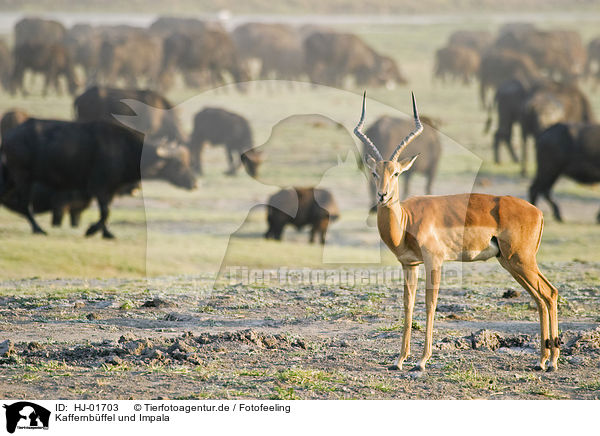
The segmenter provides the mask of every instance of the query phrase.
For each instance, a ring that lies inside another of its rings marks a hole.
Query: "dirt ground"
[[[422,351],[424,335],[424,306],[422,293],[418,294],[413,333],[413,353],[403,371],[389,371],[387,367],[399,353],[402,326],[397,322],[403,305],[397,283],[366,286],[313,285],[290,286],[238,285],[220,286],[211,292],[186,291],[191,277],[165,278],[149,281],[107,280],[23,280],[1,283],[0,322],[3,336],[0,340],[0,398],[47,399],[189,399],[193,398],[250,399],[462,399],[474,398],[533,399],[543,398],[600,399],[600,330],[597,317],[600,291],[595,287],[561,285],[560,321],[562,349],[558,373],[534,372],[539,349],[537,311],[532,300],[516,286],[510,288],[494,285],[505,274],[498,265],[491,262],[471,266],[461,285],[441,290],[434,334],[435,349],[427,371],[418,377],[409,371]],[[51,296],[16,296],[5,291],[20,288],[57,289]],[[551,266],[576,275],[591,265],[565,264]]]

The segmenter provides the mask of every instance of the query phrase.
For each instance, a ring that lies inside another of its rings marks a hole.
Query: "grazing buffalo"
[[[75,72],[73,59],[67,46],[63,43],[48,44],[28,43],[24,43],[14,47],[14,60],[13,69],[10,81],[10,89],[13,96],[19,89],[25,95],[27,94],[23,82],[24,75],[27,70],[43,74],[45,78],[45,82],[42,94],[46,95],[50,85],[51,85],[59,95],[62,91],[59,83],[59,79],[62,75],[67,83],[69,93],[73,96],[76,92],[78,87],[78,83]]]
[[[213,145],[225,145],[229,167],[227,174],[234,175],[242,163],[247,171],[252,177],[256,176],[258,167],[262,160],[261,153],[253,149],[252,131],[247,120],[240,115],[218,108],[206,108],[195,115],[193,132],[188,145],[191,155],[192,167],[202,174],[202,161],[201,157],[203,148],[207,142]]]
[[[416,173],[423,174],[427,179],[425,191],[427,195],[431,194],[433,181],[436,174],[441,153],[441,143],[439,135],[435,128],[435,123],[429,118],[421,115],[420,119],[424,127],[422,134],[411,143],[407,147],[401,154],[401,157],[411,157],[420,153],[419,159],[416,160],[411,169],[403,173],[404,181],[404,198],[408,197],[411,177]],[[414,124],[412,120],[387,116],[382,116],[367,129],[366,134],[376,146],[382,156],[390,156],[398,145],[414,128]],[[375,187],[371,177],[370,182],[370,192],[372,204],[376,204]],[[363,147],[363,155],[369,154],[375,157],[370,149]]]
[[[110,85],[115,85],[119,79],[123,80],[128,87],[137,87],[140,79],[145,79],[147,87],[157,84],[163,47],[162,38],[153,35],[148,32],[144,32],[134,29],[123,36],[115,38],[105,37],[100,48],[100,60],[102,67],[101,71],[103,80]]]
[[[321,244],[325,244],[325,237],[329,223],[339,218],[339,210],[331,193],[325,189],[311,188],[292,188],[279,191],[268,199],[267,208],[267,217],[268,229],[264,238],[281,240],[284,227],[288,224],[295,226],[298,230],[307,225],[311,226],[310,236],[309,240],[312,244],[318,231]]]
[[[139,130],[144,132],[152,142],[164,139],[181,143],[185,142],[176,111],[168,100],[163,96],[150,90],[121,89],[99,86],[95,86],[88,89],[74,100],[74,107],[76,116],[79,121],[103,120],[117,123],[114,115],[129,116],[138,115]],[[128,99],[127,103],[121,102]]]
[[[536,139],[537,173],[530,187],[530,203],[535,204],[539,194],[543,195],[552,207],[554,216],[558,221],[562,221],[561,213],[557,204],[552,198],[551,189],[559,177],[563,175],[583,184],[592,184],[600,181],[600,124],[573,124],[559,123],[552,126],[540,134]],[[596,218],[600,224],[600,212]]]
[[[307,71],[311,82],[339,87],[343,86],[345,78],[349,76],[354,78],[357,86],[386,86],[391,87],[397,84],[406,84],[406,80],[402,75],[395,61],[391,58],[378,53],[357,36],[352,34],[325,32],[315,32],[304,40],[305,59]]]
[[[295,80],[300,78],[304,72],[304,55],[301,36],[295,28],[287,25],[275,23],[246,23],[236,28],[232,34],[241,58],[248,62],[256,59],[260,64],[259,79],[265,79],[274,78],[278,79]]]
[[[240,90],[244,90],[242,83],[250,79],[246,64],[241,61],[239,54],[231,36],[222,29],[208,27],[201,31],[174,33],[164,39],[163,44],[163,55],[159,81],[162,88],[167,90],[172,84],[173,74],[178,71],[182,73],[187,85],[192,86],[199,85],[195,78],[202,76],[200,85],[207,84],[214,87],[221,86],[226,82],[225,74],[231,75]]]
[[[113,238],[107,227],[110,202],[119,191],[140,181],[142,176],[166,180],[177,186],[189,189],[195,188],[195,178],[189,167],[189,154],[184,147],[171,148],[144,146],[143,135],[132,130],[106,121],[74,122],[50,120],[29,119],[9,132],[3,142],[0,157],[2,168],[0,191],[0,201],[14,194],[18,200],[16,208],[24,213],[31,225],[34,233],[45,233],[35,220],[33,206],[33,188],[36,183],[44,185],[55,191],[80,193],[83,198],[96,198],[100,211],[100,220],[88,228],[86,235],[91,236],[101,229],[104,238]]]
[[[434,72],[434,77],[445,81],[447,76],[454,79],[461,79],[464,84],[468,84],[472,78],[476,77],[479,69],[481,59],[479,53],[473,49],[467,47],[455,45],[451,45],[437,50],[436,54]]]
[[[480,88],[480,97],[482,105],[486,107],[486,92],[488,88],[497,88],[500,84],[509,79],[514,78],[519,80],[523,83],[531,83],[541,77],[540,73],[532,59],[528,56],[511,50],[490,50],[482,56],[479,72]]]

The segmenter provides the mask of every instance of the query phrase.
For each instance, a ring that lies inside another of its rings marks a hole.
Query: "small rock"
[[[109,355],[105,361],[106,364],[113,365],[119,365],[123,363],[123,359],[122,359],[116,355],[111,355],[110,357]]]
[[[508,299],[521,297],[520,296],[520,292],[512,289],[510,289],[503,293],[502,298]]]
[[[100,315],[97,313],[93,312],[86,315],[86,318],[91,321],[94,320],[98,320],[100,319]]]
[[[483,329],[476,332],[471,336],[472,346],[473,349],[488,349],[492,351],[497,350],[500,346],[500,341],[498,333]]]
[[[79,309],[85,307],[85,303],[82,301],[76,301],[73,305],[73,306],[75,309]]]
[[[151,300],[146,301],[142,306],[142,307],[147,308],[156,308],[173,307],[172,303],[171,303],[158,297]]]
[[[165,318],[166,321],[178,321],[180,322],[185,321],[190,319],[190,317],[174,312],[171,312],[166,315]]]
[[[13,342],[9,340],[6,340],[0,343],[0,357],[9,357],[13,354],[15,353],[14,346]]]

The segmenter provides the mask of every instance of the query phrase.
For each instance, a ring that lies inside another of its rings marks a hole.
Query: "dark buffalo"
[[[513,147],[512,138],[513,126],[521,122],[521,114],[530,88],[517,79],[509,79],[499,85],[495,93],[494,104],[489,107],[488,112],[488,118],[486,123],[485,132],[489,131],[492,121],[492,111],[496,107],[498,121],[497,122],[497,128],[494,134],[493,147],[494,159],[495,163],[500,163],[500,153],[499,149],[501,144],[506,144],[507,147],[514,162],[518,162],[518,158]]]
[[[85,198],[96,198],[100,211],[100,220],[88,228],[86,235],[90,236],[101,230],[105,238],[113,238],[106,225],[111,201],[122,188],[139,183],[141,177],[163,179],[186,189],[194,189],[195,179],[189,167],[189,155],[184,147],[168,149],[160,147],[144,146],[143,135],[125,127],[103,121],[81,122],[31,119],[11,130],[3,141],[0,157],[2,164],[2,184],[0,188],[0,201],[11,195],[16,195],[19,200],[18,210],[23,211],[31,225],[34,233],[44,233],[35,220],[32,202],[33,186],[37,183],[44,185],[55,191],[80,193]]]
[[[176,109],[165,97],[151,90],[120,89],[100,86],[93,86],[75,99],[74,104],[75,113],[78,120],[82,121],[103,120],[113,122],[118,122],[113,115],[130,116],[138,115],[139,130],[144,132],[152,142],[164,139],[181,143],[185,142],[181,129]],[[130,100],[124,104],[122,100]]]
[[[546,80],[538,82],[529,91],[521,111],[522,152],[522,174],[526,176],[527,156],[527,140],[530,136],[534,138],[540,133],[550,126],[558,122],[573,123],[590,123],[594,121],[594,117],[590,102],[575,83],[561,83]]]
[[[163,46],[163,57],[160,76],[160,84],[163,89],[168,89],[172,84],[172,75],[178,71],[182,73],[188,86],[198,85],[198,80],[190,80],[190,78],[202,76],[201,84],[205,83],[213,87],[222,86],[226,81],[225,74],[231,75],[240,90],[243,90],[242,82],[246,82],[249,78],[247,67],[241,60],[231,36],[226,31],[213,28],[207,28],[202,31],[174,33],[164,39]]]
[[[562,221],[561,213],[557,204],[551,196],[551,189],[559,177],[563,175],[583,184],[592,184],[600,181],[600,125],[594,124],[573,124],[559,123],[552,126],[539,135],[536,140],[537,173],[530,187],[530,203],[535,204],[540,193],[552,206],[554,216],[558,221]],[[596,218],[600,224],[600,212]]]
[[[324,245],[327,229],[330,221],[336,220],[339,216],[339,210],[331,193],[325,189],[311,188],[291,188],[279,191],[268,199],[267,208],[267,217],[268,229],[264,238],[280,240],[285,226],[289,224],[295,226],[298,230],[307,225],[311,226],[309,242],[313,244],[317,231],[320,235],[320,242]]]
[[[46,95],[50,85],[54,88],[56,92],[60,94],[62,92],[59,81],[59,77],[63,76],[67,83],[69,93],[73,96],[76,92],[78,87],[78,82],[75,74],[74,65],[70,51],[64,43],[58,43],[50,45],[46,44],[24,43],[14,48],[14,61],[10,89],[14,95],[19,89],[24,95],[28,94],[24,88],[23,79],[26,71],[30,70],[44,75],[45,79],[43,94]]]
[[[436,54],[434,72],[434,77],[445,81],[447,76],[454,79],[462,80],[464,84],[468,84],[472,78],[476,77],[478,73],[481,60],[478,52],[473,49],[467,47],[455,45],[450,45],[437,50]]]
[[[228,174],[234,174],[242,163],[249,174],[254,177],[257,173],[258,167],[262,160],[260,152],[253,150],[252,132],[248,121],[240,115],[218,108],[206,108],[195,115],[193,132],[188,145],[191,155],[192,167],[202,174],[202,164],[201,155],[205,142],[214,145],[225,145],[229,166]]]
[[[322,32],[316,32],[305,38],[304,47],[306,67],[311,82],[333,86],[342,87],[347,76],[353,77],[357,86],[386,86],[390,87],[396,84],[406,84],[406,80],[401,74],[396,62],[391,58],[378,53],[357,36],[353,34]]]
[[[65,38],[66,32],[64,25],[59,22],[52,20],[43,19],[35,17],[27,17],[22,19],[15,24],[14,31],[15,38],[14,43],[15,47],[25,44],[42,45],[47,45],[62,44]]]
[[[487,31],[459,30],[452,33],[449,37],[448,42],[448,46],[466,47],[476,51],[477,53],[482,54],[490,46],[493,41],[493,38],[491,33]]]
[[[409,157],[420,154],[419,159],[416,160],[411,169],[404,173],[404,198],[408,197],[411,177],[416,173],[423,174],[427,179],[425,194],[431,194],[433,182],[436,174],[441,153],[441,143],[439,135],[435,128],[435,123],[426,116],[420,116],[421,121],[424,127],[422,134],[407,146],[405,150],[401,153],[401,157]],[[372,141],[383,156],[390,156],[399,144],[414,128],[414,120],[386,116],[382,116],[367,129],[366,134]],[[372,204],[376,204],[375,193],[375,187],[370,177],[370,192]],[[363,154],[373,154],[371,150],[364,148]]]
[[[288,25],[273,23],[246,23],[236,28],[232,34],[241,58],[247,61],[256,60],[260,61],[260,70],[258,75],[260,79],[276,78],[278,79],[295,80],[300,78],[304,72],[304,55],[301,36],[296,29]]]

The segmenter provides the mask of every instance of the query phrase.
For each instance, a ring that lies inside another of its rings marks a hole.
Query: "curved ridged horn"
[[[375,157],[379,162],[384,160],[378,149],[377,149],[373,143],[361,130],[364,126],[365,111],[366,101],[366,90],[363,95],[362,110],[361,117],[357,125],[354,130],[354,134],[358,137],[365,146],[371,150]]]
[[[420,121],[416,104],[414,93],[411,93],[412,97],[413,109],[414,118],[415,122],[415,129],[407,136],[404,139],[397,147],[391,156],[389,161],[394,161],[398,159],[399,156],[406,146],[413,140],[423,131],[423,127]]]

